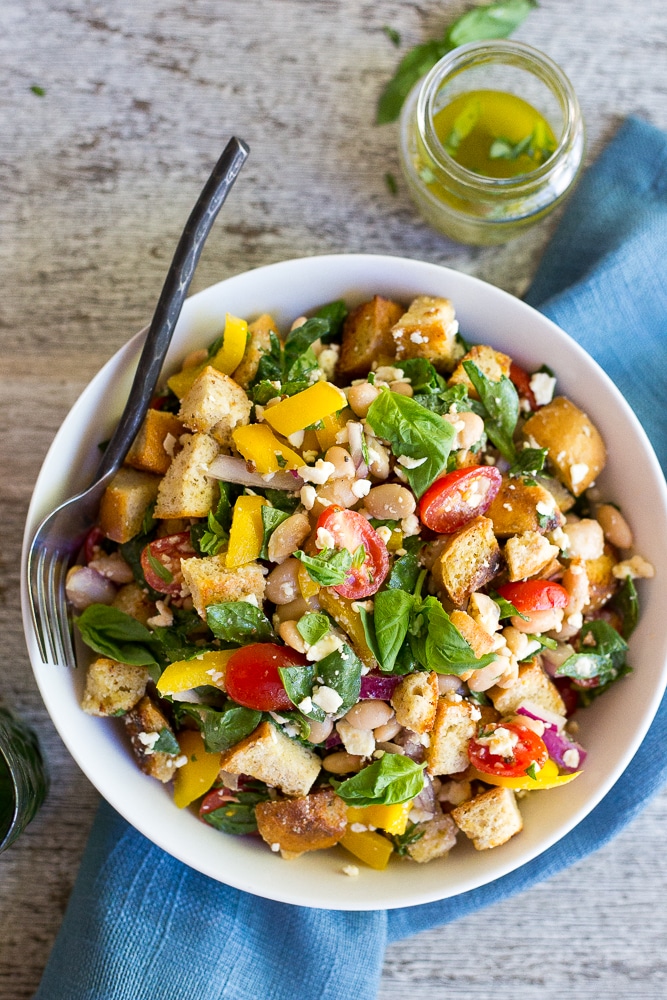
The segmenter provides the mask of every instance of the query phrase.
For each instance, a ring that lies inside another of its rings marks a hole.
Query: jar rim
[[[489,191],[493,190],[518,191],[525,187],[531,188],[548,176],[557,167],[563,153],[570,148],[576,137],[577,127],[581,117],[581,109],[572,84],[561,68],[547,55],[526,43],[507,40],[493,40],[468,43],[458,47],[441,58],[430,71],[419,86],[417,102],[417,127],[433,159],[444,163],[448,172],[461,183]],[[432,124],[432,104],[446,77],[459,73],[471,66],[494,62],[503,62],[507,56],[519,57],[517,65],[541,79],[557,98],[563,111],[564,125],[558,144],[547,160],[529,173],[507,178],[486,177],[462,165],[449,154],[437,135]],[[437,152],[434,156],[434,145]]]

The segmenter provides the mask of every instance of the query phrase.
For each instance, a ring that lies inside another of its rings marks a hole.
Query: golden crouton
[[[337,375],[344,380],[359,377],[364,377],[373,366],[373,362],[391,361],[395,357],[396,349],[390,330],[404,312],[403,307],[397,303],[376,295],[371,301],[361,304],[348,315],[343,325],[341,352],[337,367]]]
[[[159,734],[165,729],[173,735],[173,731],[168,721],[158,707],[148,696],[144,696],[133,709],[122,718],[130,737],[133,751],[141,769],[146,773],[165,783],[174,778],[175,764],[178,755],[170,754],[152,749],[156,737],[150,734]]]
[[[223,449],[230,450],[232,445],[232,432],[236,426],[248,424],[252,405],[245,391],[231,378],[211,366],[207,366],[197,377],[192,386],[182,399],[179,413],[179,417],[188,429],[204,434],[209,434]]]
[[[217,496],[217,481],[206,474],[209,466],[219,452],[219,446],[211,437],[202,433],[196,433],[185,438],[183,447],[174,460],[159,485],[158,498],[154,513],[155,518],[205,517],[212,508]]]
[[[503,476],[500,489],[487,511],[487,517],[492,520],[495,534],[501,538],[528,532],[548,533],[563,525],[565,521],[552,495],[541,485],[526,485],[523,478]]]
[[[88,668],[85,690],[82,701],[82,709],[89,714],[97,716],[109,716],[120,714],[133,708],[145,694],[149,676],[147,667],[121,663],[110,658],[100,657],[92,662]]]
[[[565,705],[556,687],[541,667],[538,657],[525,664],[520,664],[518,677],[515,683],[506,689],[495,686],[486,692],[495,707],[503,716],[513,713],[521,702],[528,700],[549,711],[561,715],[566,715]]]
[[[455,774],[464,770],[470,764],[467,750],[469,741],[477,732],[480,716],[479,709],[469,701],[453,701],[445,696],[438,699],[434,728],[431,733],[431,741],[425,752],[428,773],[432,775]]]
[[[479,658],[492,652],[495,647],[495,638],[468,614],[460,610],[453,610],[450,615],[451,622],[471,647],[476,657]]]
[[[463,353],[463,349],[457,339],[458,327],[452,302],[447,298],[420,296],[413,300],[408,310],[392,327],[391,333],[394,343],[394,355],[397,363],[412,358],[424,358],[429,361],[441,372],[450,372]]]
[[[321,768],[321,761],[317,754],[299,743],[290,739],[272,723],[263,722],[250,734],[222,755],[220,765],[222,770],[234,774],[244,774],[278,788],[287,795],[300,796],[307,795]]]
[[[419,734],[428,732],[432,729],[434,724],[439,691],[436,672],[431,671],[430,673],[420,672],[409,674],[403,677],[395,689],[390,702],[395,710],[397,722],[402,726]]]
[[[116,474],[102,496],[99,513],[99,527],[105,536],[119,543],[127,542],[140,532],[146,508],[155,500],[160,482],[159,477],[150,473],[122,466]]]
[[[465,385],[471,398],[478,399],[478,394],[463,366],[463,362],[472,361],[482,373],[491,381],[498,382],[503,376],[509,377],[511,358],[487,345],[477,345],[464,355],[448,381],[449,385],[461,384]]]
[[[449,537],[440,555],[433,564],[432,575],[437,585],[445,590],[453,603],[462,606],[471,593],[485,585],[498,573],[501,563],[500,549],[493,530],[493,522],[487,517],[477,517]]]
[[[407,849],[407,856],[418,863],[426,863],[436,858],[446,855],[456,844],[457,826],[449,815],[444,815],[416,825],[413,832],[419,834],[419,838],[410,843]]]
[[[269,314],[264,314],[248,326],[249,337],[242,361],[233,373],[233,380],[246,390],[256,376],[261,357],[265,354],[270,352],[271,343],[270,334],[272,332],[278,335],[278,330],[274,320]]]
[[[454,808],[451,815],[459,828],[471,839],[476,850],[483,850],[497,847],[505,843],[523,828],[522,818],[516,803],[514,792],[509,788],[496,787]]]
[[[558,546],[551,544],[543,535],[536,531],[526,531],[521,534],[510,537],[505,544],[504,555],[508,568],[509,580],[513,582],[537,575],[557,557],[560,551]]]
[[[258,830],[264,841],[274,849],[277,843],[283,856],[291,859],[305,852],[333,847],[345,835],[347,821],[347,805],[330,787],[322,787],[308,795],[299,798],[260,802],[255,809]]]
[[[112,606],[117,608],[146,625],[149,619],[156,614],[156,606],[148,597],[145,590],[137,583],[133,582],[120,587],[112,602]]]
[[[125,459],[126,464],[138,469],[163,475],[169,469],[173,456],[173,448],[183,432],[183,424],[174,414],[156,409],[149,409],[142,425]]]
[[[575,497],[583,493],[595,480],[606,464],[606,451],[604,443],[597,429],[585,413],[564,397],[557,397],[534,413],[524,425],[523,432],[527,440],[532,439],[539,447],[547,449],[549,462],[556,475]]]
[[[263,568],[256,561],[234,569],[228,569],[225,564],[226,554],[222,553],[217,555],[200,558],[181,559],[181,569],[184,581],[191,594],[194,606],[202,618],[206,620],[206,608],[212,604],[234,601],[242,601],[254,596],[260,606],[264,596],[265,580]]]
[[[597,610],[608,602],[615,592],[619,584],[619,580],[613,575],[613,567],[619,562],[618,551],[608,543],[605,543],[603,554],[599,558],[585,560],[585,566],[589,584],[589,601],[585,609],[586,614]]]

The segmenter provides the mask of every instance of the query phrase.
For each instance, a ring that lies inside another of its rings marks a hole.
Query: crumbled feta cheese
[[[301,429],[296,431],[286,437],[288,441],[294,448],[300,448],[303,442],[305,435],[305,430]]]
[[[414,469],[419,467],[427,461],[427,457],[419,458],[419,459],[404,455],[397,456],[397,462],[405,468],[408,469]]]
[[[420,735],[420,742],[422,746],[426,748],[430,747],[431,743],[431,738],[429,732],[425,732]]]
[[[270,845],[271,852],[272,851],[276,853],[280,851],[280,844],[277,842],[275,842]]]
[[[335,471],[335,467],[332,463],[318,458],[314,466],[306,465],[299,467],[297,471],[298,475],[307,483],[314,483],[320,485],[326,483]]]
[[[612,570],[614,577],[618,579],[623,579],[628,576],[632,578],[653,578],[655,574],[654,566],[638,554],[631,558],[623,561],[615,565]]]
[[[312,662],[316,662],[333,652],[341,648],[343,644],[343,640],[337,635],[332,632],[328,633],[307,649],[306,658]]]
[[[409,339],[412,343],[419,344],[428,343],[428,338],[417,331],[416,331],[411,334]]]
[[[550,504],[545,501],[539,500],[536,505],[536,510],[540,515],[551,517],[554,513],[554,508],[553,504]]]
[[[174,458],[174,450],[177,443],[177,438],[169,432],[168,432],[164,439],[163,443],[163,447],[168,456]]]
[[[580,753],[576,748],[572,747],[563,753],[563,763],[568,767],[576,768],[579,764],[580,760]]]
[[[341,869],[342,873],[349,877],[359,877],[359,869],[356,865],[348,864]]]
[[[589,466],[585,463],[577,463],[570,465],[570,476],[572,485],[575,489],[580,483],[584,481],[589,472]]]
[[[175,768],[179,768],[185,765],[188,761],[187,755],[181,755],[173,760],[173,765]]]
[[[307,715],[312,712],[313,704],[312,700],[310,696],[306,696],[301,702],[297,704],[297,708],[303,713]]]
[[[551,402],[556,384],[556,379],[545,372],[538,372],[533,374],[530,380],[530,385],[535,401],[538,406],[544,406]]]
[[[159,732],[142,732],[137,733],[137,739],[144,749],[145,754],[148,755],[153,753],[153,749],[160,736]]]
[[[365,730],[359,729],[351,725],[347,720],[343,718],[336,723],[336,728],[340,736],[346,751],[351,754],[366,757],[371,756],[375,748],[375,740],[373,734],[370,730]]]
[[[300,498],[302,503],[306,510],[310,510],[313,508],[317,495],[316,491],[313,486],[306,484],[300,489]]]
[[[386,366],[380,366],[375,370],[376,378],[377,379],[388,383],[396,381],[404,381],[408,382],[411,380],[405,378],[403,369],[397,367],[385,365]]]
[[[332,533],[325,527],[319,527],[317,530],[315,542],[317,548],[321,550],[324,549],[330,549],[335,548],[335,539]]]
[[[305,462],[309,464],[313,462],[317,459],[318,452],[314,450],[306,450],[302,452],[302,456]]]
[[[326,685],[322,685],[313,689],[312,702],[328,714],[333,714],[339,709],[343,702],[342,698],[336,690]]]
[[[339,345],[331,344],[322,349],[318,357],[318,364],[322,373],[322,377],[327,381],[333,378],[338,360],[340,348]]]
[[[364,824],[357,822],[353,822],[355,823],[350,824],[350,830],[355,833],[363,833],[368,831],[368,827]]]
[[[170,627],[173,623],[173,613],[166,603],[161,600],[157,600],[156,603],[157,615],[153,616],[147,620],[147,624],[153,628],[160,627]]]
[[[402,533],[404,537],[409,537],[417,535],[420,533],[420,525],[419,518],[414,514],[410,514],[401,520],[400,524]]]
[[[372,484],[370,480],[364,478],[360,479],[357,479],[352,483],[351,490],[354,495],[360,499],[366,497],[370,491]]]
[[[519,742],[519,735],[502,726],[498,726],[492,733],[487,736],[481,736],[476,739],[478,743],[487,747],[490,753],[504,757],[512,757],[515,745]]]
[[[375,529],[377,533],[386,546],[389,542],[393,533],[391,528],[385,525],[382,525]]]

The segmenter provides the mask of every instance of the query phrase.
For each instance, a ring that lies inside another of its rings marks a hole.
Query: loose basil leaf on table
[[[418,764],[405,755],[385,753],[382,757],[336,787],[336,794],[349,805],[360,807],[375,805],[385,805],[398,804],[412,799],[421,792],[424,786],[423,764]]]

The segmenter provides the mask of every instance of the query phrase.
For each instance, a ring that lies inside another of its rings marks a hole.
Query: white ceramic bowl
[[[26,529],[22,586],[25,630],[35,675],[49,713],[74,759],[107,801],[149,839],[185,863],[215,879],[261,896],[295,904],[354,910],[413,905],[452,896],[487,883],[523,865],[555,843],[585,817],[615,783],[637,749],[657,709],[667,678],[667,631],[660,597],[661,581],[667,574],[667,490],[652,448],[630,408],[600,368],[573,340],[540,314],[508,294],[467,275],[427,263],[387,256],[341,255],[287,261],[238,275],[205,290],[186,301],[172,344],[166,370],[174,370],[185,353],[210,341],[218,333],[226,311],[248,318],[270,311],[282,326],[325,303],[343,297],[351,306],[379,294],[407,302],[418,293],[452,298],[463,335],[472,342],[489,342],[532,370],[546,363],[557,373],[559,390],[584,407],[601,431],[609,449],[609,463],[598,483],[606,496],[621,505],[635,533],[636,549],[655,564],[657,580],[641,584],[642,617],[631,642],[629,660],[635,672],[579,716],[582,742],[589,752],[583,775],[563,788],[537,793],[521,804],[525,830],[502,847],[477,853],[463,835],[449,857],[424,865],[394,862],[382,873],[361,865],[359,878],[347,878],[340,870],[353,859],[341,848],[309,854],[285,863],[256,838],[223,835],[173,804],[169,788],[146,776],[137,768],[118,722],[86,716],[78,706],[85,675],[41,664],[26,602],[25,551],[37,523],[61,500],[86,485],[99,457],[98,442],[107,438],[123,407],[142,340],[139,334],[112,358],[87,387],[64,422],[46,458],[34,492]]]

